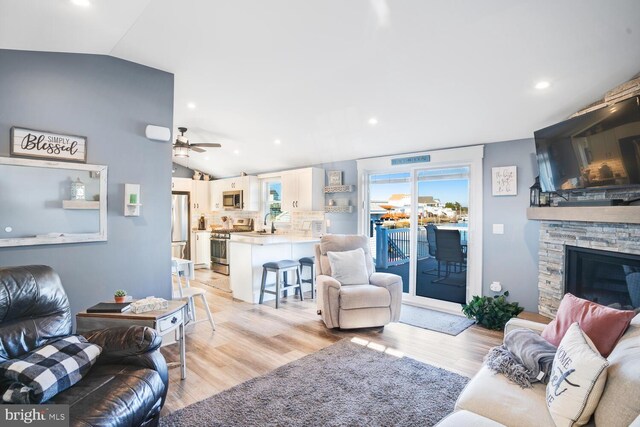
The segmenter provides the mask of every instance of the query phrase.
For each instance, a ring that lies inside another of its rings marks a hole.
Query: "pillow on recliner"
[[[8,403],[33,404],[42,403],[79,382],[92,366],[102,351],[101,346],[89,343],[83,336],[69,336],[49,343],[17,359],[13,359],[0,363],[0,370],[2,401]]]
[[[369,284],[369,277],[367,269],[364,251],[361,247],[350,251],[332,252],[330,250],[327,254],[331,268],[332,277],[344,285],[365,284]]]

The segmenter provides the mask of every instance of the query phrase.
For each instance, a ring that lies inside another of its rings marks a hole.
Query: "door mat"
[[[475,321],[462,316],[441,312],[434,310],[403,304],[399,321],[406,324],[455,336],[459,334],[475,323]]]

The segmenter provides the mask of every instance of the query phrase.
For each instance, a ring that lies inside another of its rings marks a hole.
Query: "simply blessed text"
[[[36,135],[29,133],[24,136],[21,142],[21,148],[28,151],[45,152],[48,154],[60,154],[67,151],[70,155],[75,155],[78,151],[78,142],[69,138],[60,136],[44,135]]]

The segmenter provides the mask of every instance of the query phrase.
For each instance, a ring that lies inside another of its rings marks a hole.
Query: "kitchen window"
[[[288,212],[283,212],[281,203],[282,199],[282,183],[280,179],[275,180],[270,180],[266,181],[265,192],[265,197],[262,199],[266,201],[264,208],[265,214],[270,213],[269,219],[277,223],[280,222],[289,222],[290,218]]]

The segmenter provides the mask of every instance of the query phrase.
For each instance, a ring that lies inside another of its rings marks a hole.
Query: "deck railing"
[[[371,242],[372,249],[375,254],[376,268],[385,269],[391,266],[400,265],[409,261],[410,249],[410,228],[388,229],[377,223]],[[418,230],[417,247],[417,252],[418,260],[424,259],[430,256],[426,228],[421,226]],[[440,226],[439,228],[448,229],[456,229],[460,231],[462,241],[467,241],[467,229],[455,227]]]

